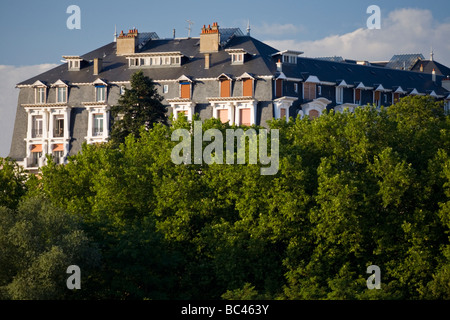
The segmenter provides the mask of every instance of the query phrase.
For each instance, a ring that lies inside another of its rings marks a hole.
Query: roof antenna
[[[251,30],[250,26],[250,22],[248,19],[247,30],[247,36],[250,36],[250,30]]]
[[[190,38],[191,31],[192,29],[192,25],[195,23],[190,20],[186,20],[186,21],[189,25],[189,27],[187,27],[188,31],[188,38]]]
[[[433,47],[431,47],[430,60],[433,61],[434,61],[434,54]]]

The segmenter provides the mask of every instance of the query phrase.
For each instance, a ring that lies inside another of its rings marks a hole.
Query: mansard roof
[[[148,53],[181,52],[187,59],[179,66],[160,68],[142,68],[144,74],[155,80],[171,80],[178,79],[182,74],[194,78],[215,78],[223,73],[237,77],[246,72],[255,75],[272,75],[277,67],[272,63],[271,54],[279,51],[250,36],[239,35],[231,37],[219,51],[211,55],[210,69],[204,69],[204,55],[199,52],[199,38],[160,39],[151,39],[140,49],[138,53]],[[53,83],[60,79],[65,81],[69,84],[91,83],[99,77],[106,79],[110,82],[119,81],[128,81],[137,68],[129,68],[127,58],[116,54],[116,43],[112,42],[86,54],[79,56],[87,63],[78,71],[69,71],[66,64],[61,65],[18,84],[17,86],[30,85],[39,80],[49,83]],[[224,49],[242,49],[249,53],[245,63],[240,65],[231,65],[229,53]],[[93,62],[94,58],[102,58],[102,71],[97,75],[93,74]]]
[[[235,80],[245,73],[255,76],[271,76],[275,78],[282,73],[284,79],[302,81],[316,77],[321,84],[332,85],[338,85],[344,83],[348,86],[359,87],[363,84],[365,88],[375,89],[381,85],[386,90],[395,90],[400,87],[409,94],[414,88],[420,93],[428,94],[434,92],[438,96],[449,93],[441,87],[442,76],[437,73],[435,83],[431,74],[400,70],[377,66],[363,65],[348,63],[333,59],[325,59],[309,58],[297,56],[297,63],[283,63],[281,72],[277,68],[278,54],[295,52],[293,51],[280,51],[252,37],[241,32],[236,32],[235,28],[223,28],[227,32],[227,37],[221,37],[220,50],[210,55],[210,63],[209,68],[205,68],[205,59],[204,54],[200,52],[200,38],[184,38],[160,39],[156,36],[145,38],[138,50],[138,55],[151,55],[176,52],[182,54],[184,58],[180,66],[160,67],[142,67],[143,73],[155,81],[168,80],[175,80],[184,75],[195,81],[195,79],[215,79],[224,73]],[[127,57],[116,54],[116,42],[113,42],[80,56],[84,64],[79,71],[69,71],[66,63],[20,83],[18,85],[31,85],[39,81],[46,83],[54,83],[60,80],[69,84],[93,83],[98,77],[110,83],[115,82],[129,81],[132,75],[139,67],[129,68]],[[229,52],[235,50],[247,51],[245,63],[241,64],[231,64]],[[98,75],[94,75],[94,58],[102,58],[102,70]],[[296,55],[302,52],[296,51]]]
[[[395,90],[400,86],[409,93],[415,88],[418,92],[427,94],[433,91],[439,95],[443,94],[447,91],[441,87],[442,76],[436,75],[436,82],[432,81],[432,75],[430,74],[386,68],[382,67],[353,64],[302,57],[297,57],[297,65],[283,64],[283,73],[288,77],[302,76],[304,82],[311,76],[316,76],[320,82],[325,82],[334,83],[338,86],[343,80],[348,84],[354,84],[355,88],[363,82],[364,87],[376,89],[381,85],[386,90]]]

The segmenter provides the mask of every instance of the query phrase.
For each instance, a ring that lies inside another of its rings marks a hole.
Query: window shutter
[[[180,82],[181,88],[181,98],[191,99],[190,98],[191,92],[190,83],[188,82],[182,82],[181,84]]]
[[[219,109],[218,112],[218,116],[222,123],[227,123],[225,122],[229,121],[228,116],[228,110],[226,109]]]
[[[250,126],[251,124],[251,119],[250,114],[251,116],[251,112],[250,108],[246,108],[244,109],[239,109],[240,115],[240,119],[241,125],[245,125]]]
[[[230,97],[231,82],[228,78],[227,80],[221,80],[220,83],[220,96],[223,97]]]
[[[243,82],[243,96],[253,96],[253,79],[244,79]]]

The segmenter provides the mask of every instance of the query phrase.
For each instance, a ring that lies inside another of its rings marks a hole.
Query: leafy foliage
[[[101,263],[90,275],[91,286],[82,297],[105,299],[450,299],[450,262],[450,119],[440,112],[442,104],[427,97],[407,97],[395,105],[381,111],[371,106],[356,109],[354,113],[328,113],[314,120],[305,119],[273,120],[269,127],[279,130],[279,171],[273,176],[260,175],[261,164],[187,164],[175,165],[171,159],[171,151],[180,141],[171,141],[172,132],[180,127],[191,131],[193,124],[182,116],[170,127],[159,123],[150,128],[141,126],[139,133],[127,136],[121,144],[84,145],[81,153],[71,158],[66,166],[50,163],[43,168],[40,183],[33,185],[33,193],[44,193],[54,206],[81,220],[84,232],[97,244],[101,254]],[[381,268],[381,290],[368,290],[366,268],[374,264]],[[214,128],[226,135],[226,129],[237,129],[214,118],[203,122],[202,131]],[[48,251],[54,261],[60,256],[59,251]],[[211,143],[203,140],[203,147]]]

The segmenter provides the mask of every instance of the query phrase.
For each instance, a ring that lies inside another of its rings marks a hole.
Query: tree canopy
[[[442,103],[428,97],[405,97],[397,104],[381,110],[368,106],[341,113],[329,112],[314,120],[296,118],[273,120],[269,128],[279,130],[279,171],[274,175],[260,175],[261,164],[205,164],[173,164],[170,151],[180,142],[171,140],[172,132],[179,128],[192,129],[192,123],[182,116],[170,126],[159,123],[150,128],[141,127],[138,135],[128,135],[118,149],[114,144],[84,145],[81,153],[70,158],[68,164],[60,165],[50,162],[43,168],[39,183],[32,184],[33,193],[43,194],[53,209],[79,221],[76,226],[65,228],[82,228],[92,247],[98,248],[101,257],[99,265],[85,266],[90,270],[89,287],[80,293],[82,298],[113,299],[450,299],[450,118],[442,113]],[[381,289],[368,290],[366,269],[371,265],[378,265],[381,271]],[[203,121],[202,131],[216,128],[223,133],[236,127],[215,119]],[[3,286],[8,287],[15,272],[3,271]],[[203,140],[203,148],[211,143]]]

